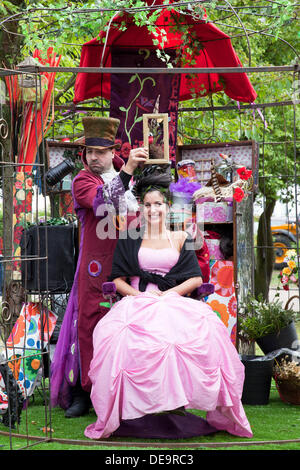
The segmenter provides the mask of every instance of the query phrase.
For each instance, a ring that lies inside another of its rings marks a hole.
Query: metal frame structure
[[[299,63],[291,66],[242,67],[236,68],[229,67],[207,68],[160,68],[156,69],[142,68],[134,68],[126,69],[122,68],[60,67],[29,67],[17,70],[11,70],[0,68],[0,79],[8,75],[32,74],[36,82],[36,88],[40,87],[40,73],[45,71],[60,73],[70,72],[74,74],[79,73],[135,73],[168,74],[185,74],[189,72],[196,74],[209,73],[245,73],[249,74],[277,72],[292,73],[295,81],[300,73]],[[266,145],[279,145],[294,144],[294,175],[283,175],[292,179],[294,183],[296,214],[299,214],[297,181],[299,177],[297,170],[297,145],[300,140],[297,136],[296,113],[296,105],[300,103],[300,99],[287,101],[251,104],[244,104],[239,107],[233,105],[221,106],[179,107],[179,113],[190,112],[216,112],[237,111],[247,109],[253,110],[260,108],[264,117],[269,108],[290,106],[294,108],[293,140],[280,142],[267,142],[264,133],[261,145],[261,154],[263,169],[262,179],[272,178],[272,175],[264,175],[264,154]],[[7,433],[0,431],[1,435],[9,436],[11,450],[13,446],[13,439],[19,437],[27,440],[26,448],[41,442],[58,442],[71,445],[76,444],[91,446],[102,444],[110,447],[121,446],[132,446],[133,442],[94,441],[63,439],[54,438],[52,430],[51,407],[48,399],[44,376],[42,377],[43,383],[40,390],[45,401],[45,437],[33,436],[15,433],[11,426]],[[295,440],[275,441],[254,441],[227,443],[203,444],[207,447],[222,447],[234,445],[260,445],[268,443],[284,444],[290,442],[299,442],[299,438]],[[46,191],[44,176],[45,170],[45,144],[43,135],[43,143],[38,153],[38,157],[35,167],[41,169],[40,183],[44,188],[44,195]],[[110,109],[103,107],[89,107],[81,105],[73,106],[55,106],[56,111],[67,109],[74,113],[78,111],[97,111],[106,112]],[[15,162],[5,160],[1,151],[0,164],[3,177],[11,178],[16,164]],[[201,448],[202,444],[185,442],[184,444],[177,443],[173,445],[169,443],[155,444],[156,447],[178,448],[182,447]],[[16,260],[13,256],[7,255],[1,261],[2,266],[6,263],[10,264],[16,261],[26,261],[26,257],[20,257]],[[233,8],[227,0],[228,11],[235,13],[242,26],[243,34],[248,36],[246,31],[237,12],[238,8]],[[40,301],[49,303],[49,291],[39,294]],[[297,251],[299,255],[299,245],[300,235],[299,228],[297,228]],[[39,201],[36,197],[36,221],[38,221]],[[43,212],[47,214],[48,207],[44,196]],[[138,442],[133,444],[138,447],[144,447],[150,444]],[[47,253],[45,257],[36,256],[37,261],[47,260]],[[48,352],[40,350],[41,355],[48,358]],[[188,3],[195,3],[190,1],[188,2],[179,2],[182,6]],[[29,420],[26,409],[22,412],[26,414],[26,420]],[[251,52],[249,47],[249,59],[251,59]],[[20,164],[25,168],[27,164]],[[271,248],[267,246],[258,248]],[[133,8],[129,11],[138,10]],[[299,225],[299,215],[297,221]],[[4,326],[0,324],[0,329]]]

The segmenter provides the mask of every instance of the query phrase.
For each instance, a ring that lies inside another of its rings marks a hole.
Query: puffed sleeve
[[[126,186],[128,185],[122,176],[118,175],[108,183],[101,182],[101,179],[87,172],[80,172],[73,181],[73,195],[79,208],[84,208],[93,209],[95,216],[100,216],[105,211],[99,210],[104,208],[109,211],[120,211],[120,209],[125,203],[124,195],[126,190]]]

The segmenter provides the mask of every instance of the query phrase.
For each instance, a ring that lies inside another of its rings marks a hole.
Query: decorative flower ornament
[[[251,191],[253,183],[252,172],[253,171],[249,170],[245,167],[241,167],[236,170],[243,185],[235,187],[233,194],[233,198],[237,201],[235,202],[241,202],[247,195],[249,191]]]
[[[202,198],[209,198],[213,197],[216,202],[226,201],[228,198],[232,200],[232,198],[237,202],[241,202],[245,198],[246,198],[253,188],[253,179],[252,170],[249,170],[245,167],[241,167],[236,169],[238,175],[238,179],[231,183],[219,185],[218,190],[218,195],[215,187],[211,188],[211,186],[207,184],[206,186],[195,191],[192,198],[196,201]],[[219,154],[224,160],[230,158],[223,154]],[[232,164],[229,168],[233,168]]]
[[[236,200],[234,201],[240,202],[244,199],[245,195],[245,193],[243,189],[239,187],[237,187],[234,189],[233,198]]]
[[[289,290],[289,285],[290,283],[298,285],[298,274],[297,259],[297,255],[296,250],[292,249],[287,251],[286,254],[284,261],[287,263],[287,267],[283,268],[278,277],[279,278],[281,283],[284,290]]]
[[[239,174],[240,179],[245,180],[246,180],[250,179],[252,175],[252,171],[251,170],[247,170],[246,167],[242,167],[237,169],[237,173]]]
[[[170,188],[169,188],[172,193],[181,193],[190,197],[192,197],[195,191],[196,191],[201,188],[201,184],[198,182],[193,181],[191,178],[187,177],[180,177],[177,182],[174,182],[170,184]]]

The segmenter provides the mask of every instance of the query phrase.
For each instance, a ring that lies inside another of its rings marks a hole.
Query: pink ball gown
[[[206,420],[213,430],[224,430],[234,435],[251,438],[252,432],[241,402],[244,378],[244,367],[223,323],[208,305],[201,301],[181,296],[173,291],[159,297],[148,291],[158,288],[154,285],[148,284],[146,291],[137,296],[125,296],[98,322],[93,334],[94,351],[89,373],[92,384],[91,398],[98,420],[85,429],[85,435],[91,439],[107,438],[118,429],[122,420],[133,420],[180,407],[207,411]],[[141,269],[165,275],[177,261],[180,254],[173,246],[159,250],[141,247],[138,255]],[[132,287],[138,288],[138,278],[131,278]]]

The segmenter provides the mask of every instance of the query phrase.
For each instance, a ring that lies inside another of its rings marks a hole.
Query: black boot
[[[72,393],[73,400],[71,406],[66,410],[65,415],[66,418],[73,418],[82,416],[88,414],[89,410],[91,406],[90,394],[82,389],[81,384],[77,382],[74,388],[73,386]]]

